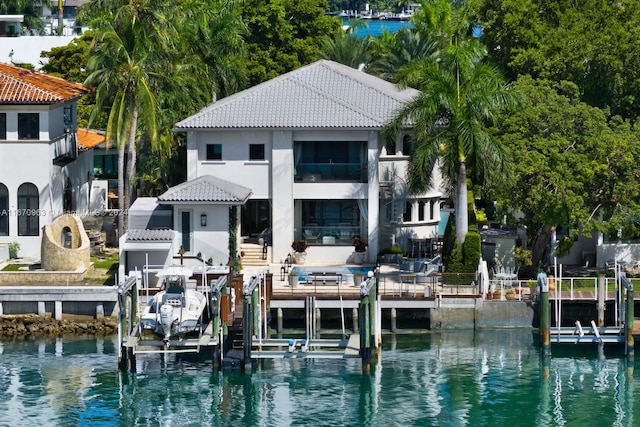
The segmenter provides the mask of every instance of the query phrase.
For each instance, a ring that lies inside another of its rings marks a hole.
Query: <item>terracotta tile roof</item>
[[[28,70],[8,64],[0,63],[0,104],[51,104],[71,100],[79,97],[92,91],[92,89],[81,84],[72,82],[53,76],[38,72]]]
[[[77,129],[77,134],[78,148],[83,151],[91,149],[105,141],[105,137],[104,132],[86,129]]]

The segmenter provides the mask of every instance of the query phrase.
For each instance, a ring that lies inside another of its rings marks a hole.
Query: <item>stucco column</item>
[[[273,261],[278,262],[286,257],[291,250],[294,233],[294,219],[293,178],[294,158],[292,132],[277,130],[273,134],[273,149],[272,154],[271,177],[272,219],[272,239]]]
[[[368,203],[368,239],[367,262],[376,262],[376,257],[379,251],[379,232],[378,228],[380,211],[379,204],[379,165],[378,132],[372,131],[369,133],[368,146],[368,187],[367,191]]]
[[[202,133],[198,132],[190,131],[187,134],[187,155],[186,164],[190,166],[187,167],[187,181],[195,179],[199,176],[198,171],[198,138]],[[203,146],[206,151],[206,145],[203,145]]]

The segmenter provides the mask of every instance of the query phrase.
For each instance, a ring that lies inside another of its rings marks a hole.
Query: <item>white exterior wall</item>
[[[2,37],[2,49],[0,52],[0,61],[7,63],[12,62],[8,55],[11,50],[14,50],[13,63],[27,63],[31,64],[37,69],[41,68],[43,63],[48,62],[48,59],[44,59],[40,56],[42,51],[49,51],[54,47],[66,46],[74,39],[79,36],[74,35],[70,36],[36,36]]]
[[[291,250],[291,245],[294,235],[294,201],[293,166],[294,162],[292,133],[288,131],[275,131],[273,135],[272,168],[272,181],[273,185],[272,192],[272,255],[274,261],[281,261]]]
[[[252,199],[270,199],[270,165],[273,146],[273,135],[279,131],[217,131],[215,132],[197,132],[198,143],[188,160],[193,161],[194,156],[197,160],[196,174],[193,178],[205,175],[213,175],[217,177],[253,189]],[[249,144],[265,144],[265,160],[249,160]],[[206,144],[220,144],[222,148],[222,160],[206,160]]]
[[[1,112],[6,113],[7,127],[7,140],[0,141],[0,182],[6,186],[8,191],[8,204],[11,211],[9,218],[9,236],[0,236],[0,242],[18,241],[21,246],[19,256],[40,258],[41,236],[18,236],[18,189],[21,184],[28,182],[34,184],[38,189],[40,197],[39,202],[39,225],[41,229],[63,213],[63,196],[67,177],[71,178],[73,198],[75,198],[76,210],[82,213],[88,212],[89,173],[93,170],[93,152],[89,151],[79,155],[77,160],[64,167],[60,167],[53,164],[55,150],[49,136],[58,137],[64,133],[64,106],[70,103],[52,106],[2,106]],[[39,113],[39,141],[30,141],[18,140],[18,113],[35,113]],[[75,128],[74,122],[71,127]]]
[[[191,243],[192,247],[185,255],[195,255],[200,252],[204,260],[212,259],[214,265],[227,265],[229,256],[228,249],[229,235],[228,231],[229,217],[229,205],[223,205],[191,204],[176,204],[173,208],[174,226],[173,228],[176,232],[173,244],[175,252],[172,256],[178,256],[178,251],[182,243],[182,212],[187,211],[191,213],[192,231]],[[204,213],[207,217],[207,225],[203,227],[201,224],[201,217]]]
[[[187,153],[188,172],[186,177],[191,180],[204,175],[211,175],[250,188],[253,193],[251,199],[271,200],[272,214],[272,262],[280,262],[291,252],[291,243],[294,238],[294,224],[300,223],[301,212],[295,212],[296,200],[367,200],[368,229],[367,234],[368,247],[366,260],[373,263],[380,248],[379,233],[380,217],[379,172],[392,163],[404,177],[409,158],[400,154],[380,159],[381,143],[378,130],[265,130],[221,130],[188,132]],[[294,182],[294,142],[299,141],[363,141],[367,143],[368,179],[367,183],[305,182]],[[314,247],[308,249],[308,262],[344,263],[354,248],[337,246],[333,247]],[[415,237],[436,237],[440,215],[438,202],[434,209],[434,216],[422,222],[408,225]],[[265,144],[265,161],[249,161],[249,144]],[[222,160],[206,160],[206,144],[220,144],[222,148]],[[441,194],[439,174],[434,170],[434,189],[422,195],[426,200],[439,199]],[[194,210],[194,224],[199,224],[199,214]],[[194,254],[201,250],[205,255],[207,251],[194,245]],[[401,227],[397,233],[405,232],[407,227]],[[175,220],[180,221],[177,210]],[[178,235],[176,249],[180,246]],[[174,228],[179,231],[179,224]]]
[[[379,176],[378,165],[379,161],[378,132],[369,132],[368,145],[368,187],[366,196],[368,199],[368,235],[367,262],[375,262],[379,249],[379,238],[378,227],[380,214],[379,199]]]
[[[434,239],[438,237],[438,226],[441,219],[440,206],[440,201],[445,193],[444,183],[439,172],[439,168],[435,167],[432,173],[432,187],[424,193],[408,196],[406,200],[398,200],[404,207],[404,203],[412,203],[411,221],[401,221],[395,228],[395,241],[409,245],[408,239]],[[407,186],[407,172],[409,164],[409,156],[405,156],[401,151],[402,143],[400,139],[396,144],[396,155],[387,155],[385,146],[380,147],[381,155],[378,162],[380,179],[384,180],[395,174],[398,186]],[[423,220],[419,219],[419,201],[425,202]],[[428,205],[436,200],[432,215]],[[379,221],[387,221],[382,216]],[[383,242],[384,246],[390,242]],[[381,223],[381,227],[385,225]]]

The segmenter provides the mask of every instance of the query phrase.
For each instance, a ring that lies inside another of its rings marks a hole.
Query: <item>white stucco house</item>
[[[410,142],[406,136],[388,143],[381,138],[381,131],[394,112],[419,93],[413,89],[400,89],[393,84],[358,70],[331,61],[321,60],[215,102],[175,125],[175,131],[187,132],[187,180],[192,181],[209,175],[251,190],[250,196],[240,211],[238,241],[254,241],[266,228],[270,262],[280,262],[290,253],[293,240],[304,239],[311,245],[307,250],[307,263],[348,263],[353,251],[353,239],[356,235],[368,242],[367,261],[374,262],[379,251],[396,243],[403,245],[408,252],[419,241],[422,248],[438,236],[442,190],[438,171],[434,171],[434,188],[427,193],[409,196],[405,184],[405,176],[409,158]],[[197,227],[189,230],[183,226],[179,233],[198,233]]]
[[[9,242],[19,242],[21,256],[39,257],[40,253],[42,228],[59,216],[70,211],[88,212],[89,206],[93,164],[92,150],[84,150],[78,138],[76,100],[92,90],[84,86],[55,77],[6,64],[0,64],[0,245],[6,246]]]
[[[251,189],[211,176],[202,176],[171,188],[157,198],[138,198],[130,208],[128,218],[128,230],[120,239],[119,245],[120,255],[120,274],[128,274],[136,270],[142,272],[145,266],[158,267],[180,263],[194,267],[201,266],[205,261],[210,266],[227,268],[229,260],[229,226],[231,207],[239,207],[247,201],[251,194]]]

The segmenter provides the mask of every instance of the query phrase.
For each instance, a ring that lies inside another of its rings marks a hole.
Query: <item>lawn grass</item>
[[[2,271],[9,272],[11,272],[24,271],[19,269],[22,268],[26,266],[26,264],[15,264],[11,263],[13,264],[9,264],[2,269]]]

